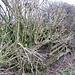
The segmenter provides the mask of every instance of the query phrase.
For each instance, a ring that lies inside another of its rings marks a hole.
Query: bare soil
[[[63,56],[58,60],[57,60],[52,64],[44,71],[43,70],[43,74],[42,75],[63,75],[59,73],[59,70],[67,70],[67,75],[75,75],[75,51],[73,52],[66,54],[68,55]],[[47,74],[45,74],[45,73],[46,73]]]
[[[75,49],[74,51],[67,54],[61,57],[60,58],[60,59],[53,62],[47,69],[43,70],[41,75],[67,75],[65,74],[63,74],[59,73],[59,70],[67,70],[67,74],[68,75],[75,75]],[[47,53],[48,53],[48,47],[43,46],[43,48],[42,46],[39,50],[39,52],[44,54]],[[48,62],[48,60],[45,61]],[[49,58],[49,60],[50,60],[50,59]]]

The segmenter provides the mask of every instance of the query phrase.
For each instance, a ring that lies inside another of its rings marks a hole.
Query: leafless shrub
[[[9,69],[3,70],[7,73],[9,71],[11,72],[11,69],[15,69],[17,68],[21,73],[25,73],[27,69],[28,70],[31,70],[34,75],[34,69],[36,70],[39,68],[35,65],[41,66],[39,65],[44,65],[43,60],[45,58],[42,54],[38,53],[37,49],[44,45],[48,43],[50,43],[50,47],[51,45],[52,47],[52,43],[57,40],[61,43],[64,42],[62,37],[66,35],[64,34],[65,28],[65,21],[67,18],[67,14],[66,10],[62,8],[59,4],[55,3],[51,3],[47,2],[47,4],[43,2],[42,2],[43,4],[38,5],[39,1],[37,0],[34,1],[30,0],[12,0],[8,1],[6,0],[2,0],[6,7],[6,10],[3,9],[1,5],[0,8],[2,9],[0,15],[0,41],[5,43],[3,46],[1,42],[1,46],[0,49],[1,53],[0,53],[3,57],[4,60],[5,58],[6,63],[2,63],[9,67],[7,68]],[[51,55],[59,49],[56,49],[52,52],[48,54],[52,54]],[[8,74],[12,74],[13,73],[10,73]],[[63,47],[62,45],[61,47]],[[51,51],[51,47],[50,48]]]

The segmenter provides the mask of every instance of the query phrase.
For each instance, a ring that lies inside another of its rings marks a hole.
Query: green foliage
[[[60,74],[61,75],[68,75],[68,72],[67,74],[68,70],[58,70]]]

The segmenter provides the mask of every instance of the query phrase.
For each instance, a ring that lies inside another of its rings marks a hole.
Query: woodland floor
[[[41,72],[42,74],[41,75],[75,75],[75,49],[74,51],[63,56],[58,59],[60,60],[57,60],[54,62],[46,69]],[[48,48],[42,47],[43,48],[39,49],[40,51],[38,52],[45,53],[48,52]],[[59,71],[60,69],[61,71],[62,72]],[[28,75],[27,73],[26,75]],[[39,75],[41,74],[37,74]],[[45,51],[46,51],[47,52],[45,52]],[[47,61],[47,60],[46,59],[46,61]],[[64,70],[66,71],[63,71]],[[65,72],[66,72],[66,73],[65,74]]]
[[[57,60],[51,64],[48,68],[40,72],[43,73],[41,75],[71,75],[75,75],[75,49],[74,51],[65,55],[59,58],[61,59]],[[48,49],[44,47],[40,49],[40,52],[43,53],[46,51],[48,52]],[[64,72],[63,74],[63,69],[64,71],[65,69],[66,70],[66,74],[65,73],[65,71]],[[32,75],[28,73],[27,73],[26,75]],[[20,74],[15,74],[18,75],[22,75]],[[61,70],[61,72],[58,71]],[[41,74],[37,74],[39,75]],[[62,73],[62,74],[61,74],[61,73]]]
[[[67,70],[67,74],[68,75],[75,75],[75,51],[70,54],[69,52],[67,55],[61,57],[60,59],[56,61],[51,65],[50,66],[47,70],[46,68],[46,75],[67,75],[65,74],[63,74],[59,73],[59,70]],[[44,75],[44,74],[43,73],[43,75]]]
[[[42,72],[43,74],[41,75],[71,75],[75,75],[75,51],[73,52],[66,54],[68,55],[63,56],[58,60],[57,60],[52,64],[44,71]],[[61,71],[66,70],[66,73],[68,74],[65,74],[65,72],[62,74],[58,71],[61,70],[63,70]]]
[[[45,70],[42,72],[42,75],[70,75],[75,75],[75,49],[74,51],[65,55],[59,58],[61,59],[57,60],[53,63]],[[62,72],[60,74],[59,70],[63,70],[61,71],[66,70],[66,74],[65,73],[65,72],[62,74],[61,74]],[[43,50],[47,51],[48,51],[47,48],[43,48]],[[45,51],[41,51],[43,52]]]

